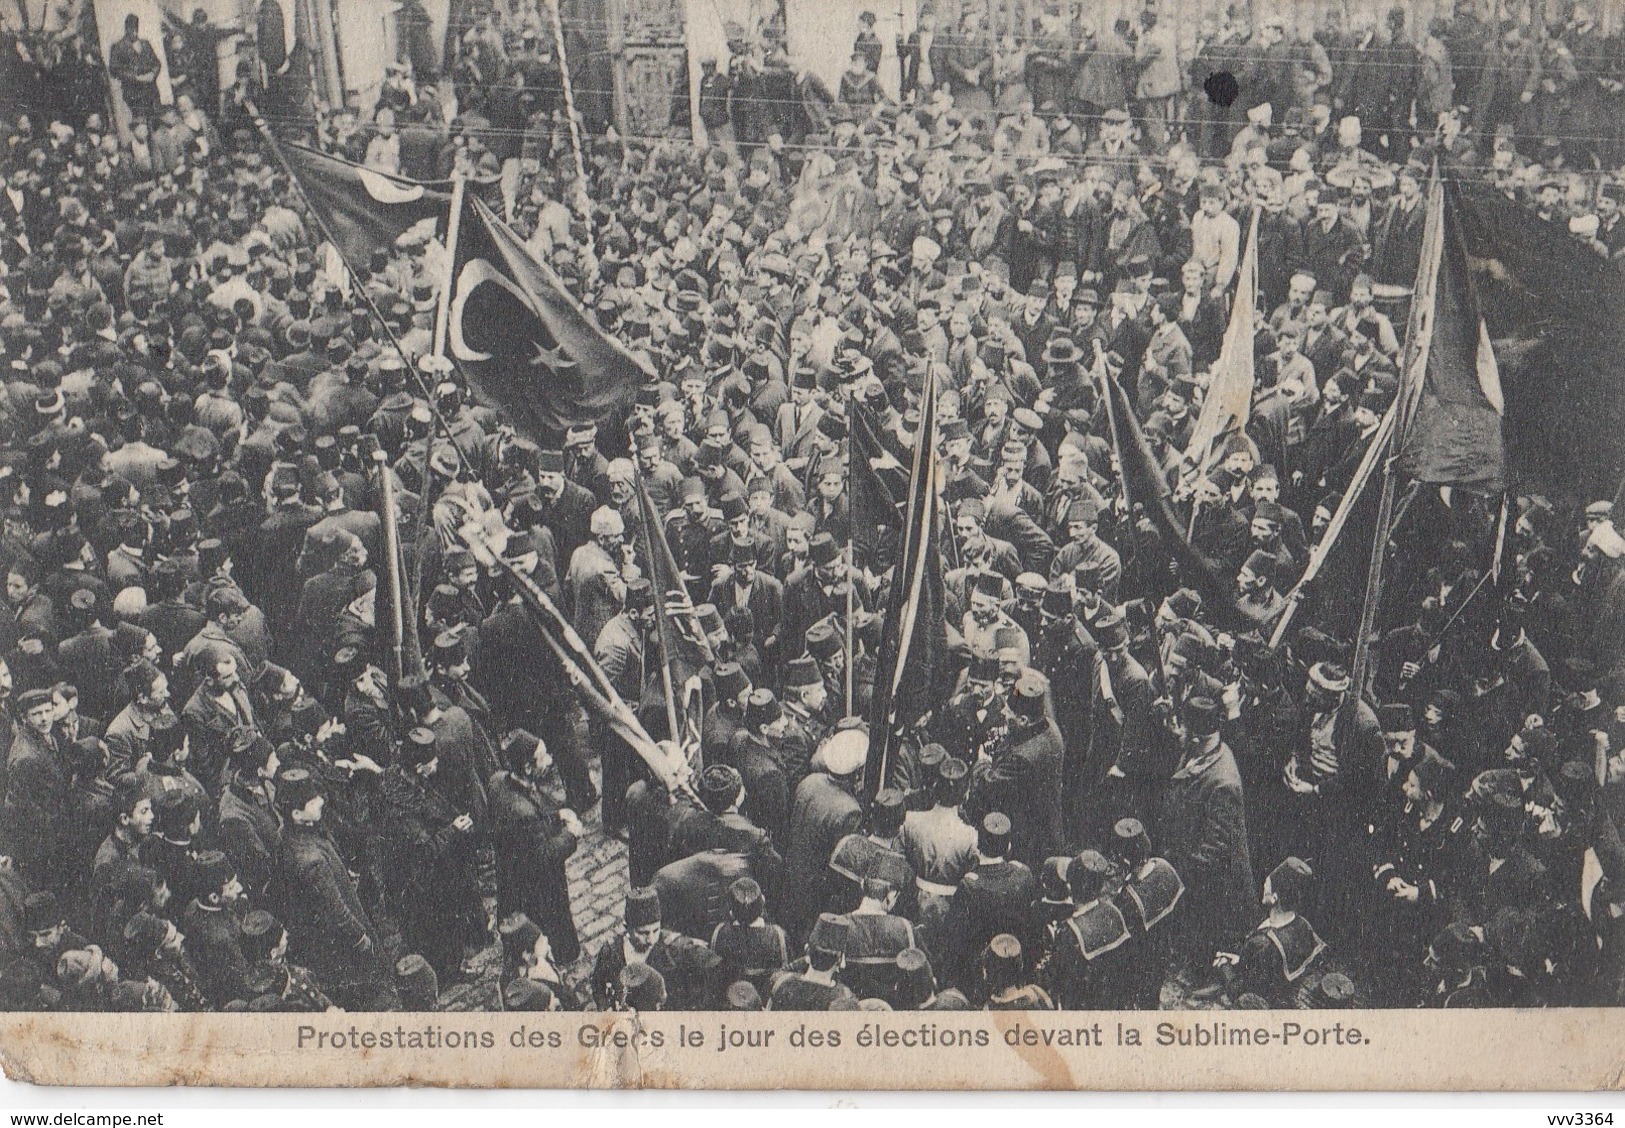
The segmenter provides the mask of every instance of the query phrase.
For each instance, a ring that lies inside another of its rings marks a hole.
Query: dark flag
[[[1625,392],[1618,375],[1625,367],[1625,266],[1578,242],[1562,224],[1551,223],[1487,185],[1452,184],[1451,202],[1482,312],[1499,355],[1505,396],[1504,434],[1509,478],[1517,490],[1569,496],[1578,492],[1591,499],[1610,497],[1625,472]]]
[[[1456,212],[1455,193],[1448,184],[1441,200],[1439,260],[1425,345],[1425,363],[1415,410],[1404,430],[1401,465],[1408,475],[1424,484],[1456,486],[1492,494],[1504,489],[1506,468],[1502,437],[1504,401],[1498,364],[1479,302]]]
[[[280,150],[307,200],[346,261],[356,268],[364,268],[376,250],[392,247],[401,236],[421,223],[442,221],[448,216],[452,194],[450,182],[429,183],[417,182],[371,169],[295,144],[279,144]]]
[[[600,421],[628,405],[639,385],[654,378],[652,367],[605,333],[566,290],[552,269],[532,256],[521,239],[480,200],[465,199],[456,239],[452,292],[447,330],[449,352],[477,390],[522,433],[539,442],[555,443],[568,426]]]
[[[1224,568],[1191,545],[1171,504],[1169,484],[1145,438],[1126,391],[1116,377],[1108,373],[1103,377],[1107,386],[1106,401],[1113,446],[1117,453],[1131,530],[1134,526],[1136,509],[1150,522],[1155,534],[1153,545],[1139,544],[1140,551],[1166,552],[1177,562],[1185,582],[1199,591],[1219,625],[1232,629],[1248,629],[1250,625],[1236,608],[1237,589],[1224,574]],[[1165,592],[1144,592],[1153,603],[1161,599]]]
[[[942,515],[940,462],[936,449],[937,439],[935,378],[928,378],[920,410],[921,422],[916,433],[904,516],[902,541],[889,595],[868,718],[870,745],[864,780],[865,805],[890,780],[897,746],[904,734],[943,699],[949,664],[940,534]]]
[[[660,517],[640,473],[635,482],[643,541],[642,550],[654,600],[656,631],[661,653],[663,689],[666,695],[668,725],[675,725],[674,739],[684,742],[684,731],[688,728],[683,719],[689,712],[689,703],[685,698],[686,687],[714,658],[698,621],[694,605],[663,529]],[[697,754],[697,748],[685,750],[692,760]]]
[[[906,469],[878,438],[867,410],[854,403],[849,411],[849,433],[851,448],[848,489],[853,543],[860,560],[869,562],[878,571],[883,570],[881,562],[892,560],[902,521],[902,503],[907,493]]]

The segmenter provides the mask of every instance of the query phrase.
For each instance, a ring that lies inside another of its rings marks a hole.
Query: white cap
[[[1625,555],[1625,540],[1610,521],[1603,521],[1592,530],[1587,542],[1588,547],[1592,547],[1609,559],[1618,559]]]
[[[624,521],[619,511],[611,507],[604,506],[597,509],[592,515],[590,522],[590,533],[595,536],[619,535],[624,533]]]
[[[849,776],[861,769],[866,761],[869,747],[868,733],[860,728],[839,730],[826,739],[813,758],[812,766],[835,776]]]

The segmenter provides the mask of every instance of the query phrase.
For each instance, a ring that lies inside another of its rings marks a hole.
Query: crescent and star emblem
[[[488,283],[499,285],[513,295],[525,307],[538,315],[538,324],[542,323],[534,304],[515,282],[500,271],[487,259],[478,258],[467,261],[457,276],[448,318],[448,334],[451,350],[458,359],[468,361],[490,360],[491,354],[473,348],[467,341],[463,331],[464,310],[469,299],[480,286]],[[532,341],[535,356],[529,359],[531,365],[556,370],[572,368],[576,363],[550,337],[547,343]]]

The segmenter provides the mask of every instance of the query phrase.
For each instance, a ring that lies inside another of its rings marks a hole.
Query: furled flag
[[[675,735],[692,761],[698,754],[697,747],[690,747],[683,730],[689,727],[684,720],[690,712],[687,684],[714,660],[691,598],[664,531],[660,516],[640,474],[636,480],[643,553],[654,600],[656,633],[661,651],[663,689],[667,695],[668,725],[674,721],[679,731]]]
[[[355,268],[365,268],[375,251],[392,247],[402,235],[421,224],[443,222],[448,215],[452,196],[450,182],[426,183],[398,177],[295,144],[280,144],[280,150],[310,206],[315,210],[341,255]]]
[[[1255,382],[1254,346],[1258,280],[1257,248],[1258,212],[1255,208],[1249,229],[1247,247],[1240,268],[1229,321],[1220,354],[1211,368],[1210,381],[1184,456],[1184,473],[1191,476],[1203,474],[1224,448],[1223,439],[1229,434],[1243,430],[1249,421]]]
[[[1178,564],[1185,582],[1199,591],[1216,622],[1229,629],[1246,629],[1249,625],[1236,607],[1237,590],[1218,563],[1208,558],[1190,542],[1171,505],[1171,488],[1146,440],[1128,396],[1120,381],[1104,368],[1104,359],[1097,361],[1097,379],[1102,380],[1112,442],[1120,467],[1122,486],[1131,516],[1137,512],[1150,522],[1159,546],[1139,545],[1135,552],[1167,552]],[[1144,592],[1145,597],[1160,600],[1167,592]]]
[[[531,254],[517,234],[479,200],[465,197],[455,241],[453,278],[447,329],[449,352],[479,393],[529,438],[552,445],[567,427],[604,420],[627,406],[640,385],[655,376],[652,366],[605,333],[565,288],[553,270]]]
[[[949,660],[940,536],[942,474],[936,447],[937,440],[935,379],[927,379],[920,410],[921,420],[915,437],[901,545],[889,595],[868,718],[870,745],[864,780],[865,803],[890,782],[896,750],[904,734],[945,698],[944,687]]]
[[[906,469],[880,441],[868,411],[854,402],[850,407],[848,424],[851,447],[851,463],[848,473],[852,537],[860,563],[867,560],[878,572],[893,558],[902,523],[901,506],[907,491]]]

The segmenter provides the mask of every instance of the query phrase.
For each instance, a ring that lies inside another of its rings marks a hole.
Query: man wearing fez
[[[1289,797],[1275,812],[1281,843],[1297,844],[1282,851],[1305,859],[1320,875],[1317,906],[1323,922],[1346,921],[1349,928],[1357,925],[1355,891],[1366,885],[1351,859],[1331,844],[1355,841],[1355,831],[1366,825],[1383,750],[1382,734],[1374,712],[1353,690],[1349,672],[1337,662],[1323,661],[1310,665],[1293,748],[1281,775]]]
[[[493,775],[488,785],[490,832],[497,868],[498,920],[523,912],[542,929],[560,963],[573,964],[582,954],[569,895],[566,863],[586,833],[577,815],[567,807],[560,808],[547,789],[547,777],[554,764],[545,742],[522,728],[506,734],[501,743],[502,768]]]
[[[1219,704],[1208,697],[1192,697],[1184,702],[1177,723],[1183,748],[1180,762],[1164,795],[1157,824],[1166,856],[1186,884],[1188,895],[1180,946],[1185,964],[1202,976],[1220,945],[1245,928],[1253,906],[1254,880],[1244,817],[1241,780],[1234,756],[1220,733],[1222,715]]]
[[[670,1009],[704,1009],[714,1006],[721,987],[717,982],[721,961],[705,942],[663,928],[661,898],[653,886],[633,888],[626,897],[621,928],[611,933],[597,953],[590,978],[591,995],[601,1010],[621,1009],[626,1001],[620,984],[623,971],[633,964],[643,964],[659,972],[666,984]]]
[[[798,961],[799,968],[785,971],[773,978],[765,1009],[785,1011],[825,1011],[834,1009],[835,1004],[855,1000],[853,992],[837,979],[845,965],[850,926],[847,918],[823,912],[817,917],[806,944],[804,960]]]
[[[308,966],[339,1005],[352,1009],[389,1009],[394,1001],[394,988],[384,973],[374,927],[361,903],[355,880],[322,823],[326,799],[315,779],[303,768],[285,769],[277,779],[277,802],[287,821],[280,853],[280,866],[292,952],[303,965]]]

